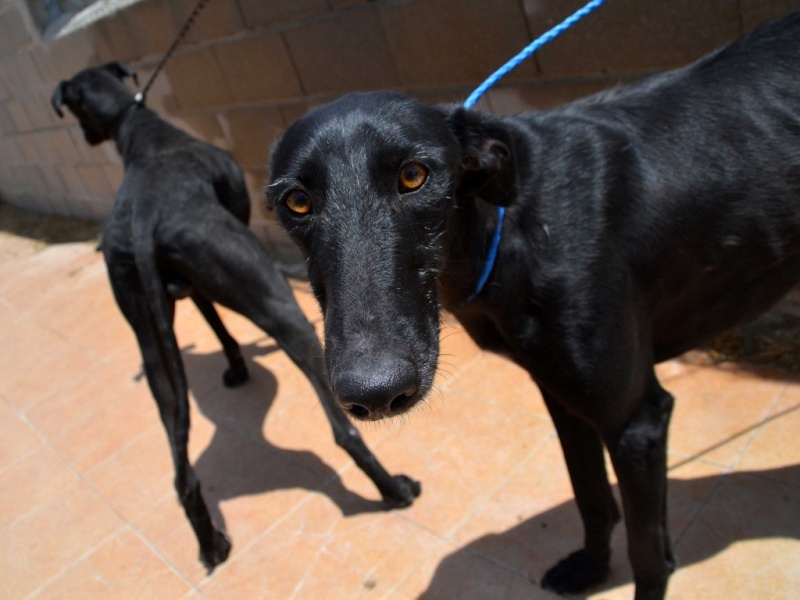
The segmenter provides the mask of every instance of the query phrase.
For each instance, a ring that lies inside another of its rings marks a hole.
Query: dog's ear
[[[104,69],[109,71],[122,81],[126,77],[132,78],[137,87],[139,86],[138,77],[136,71],[130,67],[118,61],[113,61],[103,66]]]
[[[461,153],[461,175],[457,190],[457,195],[472,195],[492,204],[503,206],[509,206],[518,194],[518,173],[513,138],[508,128],[501,120],[481,112],[458,107],[450,110],[447,115],[448,124],[460,147]]]
[[[64,101],[64,90],[68,83],[67,81],[61,81],[56,87],[51,97],[51,104],[54,109],[56,113],[60,118],[65,117],[61,109],[63,105]]]

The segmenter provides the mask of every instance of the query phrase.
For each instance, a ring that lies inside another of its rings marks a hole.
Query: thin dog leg
[[[207,507],[202,496],[199,483],[188,461],[189,404],[185,373],[181,367],[179,374],[167,373],[163,352],[177,351],[177,340],[173,337],[165,343],[159,339],[153,316],[149,309],[137,275],[123,269],[108,267],[113,291],[121,310],[131,326],[138,340],[148,384],[157,404],[168,438],[173,458],[175,473],[174,486],[186,514],[189,519],[200,546],[200,559],[209,571],[226,559],[232,545],[225,535],[214,527]],[[170,306],[170,319],[174,310],[174,301]]]
[[[386,471],[366,445],[358,432],[336,403],[323,376],[325,369],[322,350],[313,328],[305,318],[292,297],[291,302],[272,301],[262,314],[269,316],[265,319],[252,316],[253,321],[274,337],[281,347],[309,379],[315,389],[333,430],[335,442],[346,451],[375,484],[387,505],[394,508],[409,506],[420,493],[420,484],[405,475],[393,476]]]
[[[665,596],[668,577],[676,567],[668,536],[666,506],[667,482],[666,472],[667,458],[667,431],[673,404],[673,397],[654,382],[649,394],[621,434],[607,443],[612,461],[619,480],[619,485],[622,497],[629,544],[629,556],[633,569],[636,589],[635,600],[659,600]]]
[[[249,377],[245,362],[242,357],[239,345],[227,330],[212,303],[207,299],[195,291],[191,297],[198,309],[212,328],[220,341],[229,364],[229,368],[223,374],[224,385],[228,387],[236,387],[246,382]]]
[[[620,518],[620,513],[612,494],[605,466],[602,440],[594,428],[586,421],[568,413],[560,402],[543,393],[549,411],[557,431],[585,530],[584,548],[568,556],[549,570],[542,581],[542,587],[552,590],[559,594],[576,593],[604,580],[607,575],[610,556],[610,539],[613,528]]]

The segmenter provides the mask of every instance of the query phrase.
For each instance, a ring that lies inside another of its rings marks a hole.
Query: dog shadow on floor
[[[778,538],[800,540],[800,521],[797,517],[800,477],[800,464],[771,470],[744,471],[690,479],[670,477],[669,482],[671,529],[678,570],[711,558],[738,542]],[[500,597],[510,600],[521,598],[541,600],[559,597],[540,588],[539,583],[547,570],[557,561],[577,549],[583,534],[575,502],[570,500],[538,514],[503,532],[482,536],[456,550],[439,563],[427,589],[419,596],[419,600],[435,600],[453,597],[467,597],[471,600],[493,600]],[[588,590],[592,595],[633,582],[627,557],[624,524],[620,523],[615,530],[612,542],[611,573],[608,582]],[[786,556],[786,569],[795,569],[791,558]],[[464,596],[453,595],[456,590],[465,590]],[[614,492],[619,502],[618,488],[614,485]],[[582,593],[570,598],[586,598]]]
[[[229,389],[223,386],[221,376],[227,364],[221,351],[205,354],[195,353],[191,346],[182,350],[190,390],[201,413],[214,424],[213,436],[198,458],[193,463],[212,517],[219,526],[227,530],[219,503],[229,499],[281,490],[298,488],[325,494],[346,515],[387,510],[383,502],[364,498],[345,488],[336,472],[313,452],[276,447],[264,436],[264,425],[268,412],[272,409],[280,383],[281,373],[274,373],[253,359],[259,356],[265,356],[280,350],[269,338],[241,347],[251,378],[241,387]],[[335,446],[332,429],[320,434],[329,436],[331,445],[346,457],[345,451]],[[305,423],[297,422],[291,426],[302,428]],[[309,393],[317,400],[309,383]]]

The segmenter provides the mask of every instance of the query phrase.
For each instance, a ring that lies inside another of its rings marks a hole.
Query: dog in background
[[[82,71],[55,87],[51,103],[60,117],[64,105],[77,118],[90,146],[113,139],[123,160],[125,173],[102,236],[101,245],[115,299],[138,339],[147,380],[167,432],[175,468],[175,488],[200,544],[200,558],[209,571],[227,558],[231,545],[225,534],[214,527],[187,455],[189,412],[187,380],[173,326],[175,300],[190,297],[219,338],[229,365],[223,376],[226,387],[243,384],[249,376],[238,345],[225,328],[212,303],[216,302],[244,315],[270,335],[306,375],[319,396],[337,441],[375,483],[388,507],[408,506],[421,491],[418,483],[403,475],[391,476],[381,466],[331,396],[320,345],[313,328],[299,308],[288,284],[248,226],[250,204],[241,169],[228,153],[176,129],[137,101],[122,79],[136,74],[125,65],[114,62]]]
[[[431,106],[393,92],[350,94],[311,112],[290,127],[273,149],[267,199],[307,258],[309,277],[325,319],[325,357],[335,398],[355,419],[376,420],[404,413],[422,401],[431,388],[437,366],[440,307],[450,310],[481,347],[505,354],[527,370],[539,386],[559,436],[585,530],[584,546],[549,569],[541,585],[559,593],[578,593],[608,576],[611,531],[620,518],[603,463],[606,448],[619,481],[637,600],[663,599],[674,563],[667,527],[667,432],[674,398],[660,385],[653,367],[766,310],[796,284],[800,275],[800,11],[768,25],[689,66],[550,110],[502,118],[456,106]],[[483,290],[471,300],[499,224],[498,205],[506,208],[496,263]]]

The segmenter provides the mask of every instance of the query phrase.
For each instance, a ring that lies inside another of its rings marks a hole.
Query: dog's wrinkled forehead
[[[323,166],[327,167],[348,165],[354,169],[367,168],[383,162],[396,167],[398,162],[420,156],[428,156],[434,161],[446,162],[455,150],[454,141],[441,110],[400,94],[388,92],[348,94],[338,100],[314,110],[291,126],[276,147],[272,157],[272,173],[275,178],[289,177],[302,179]]]

